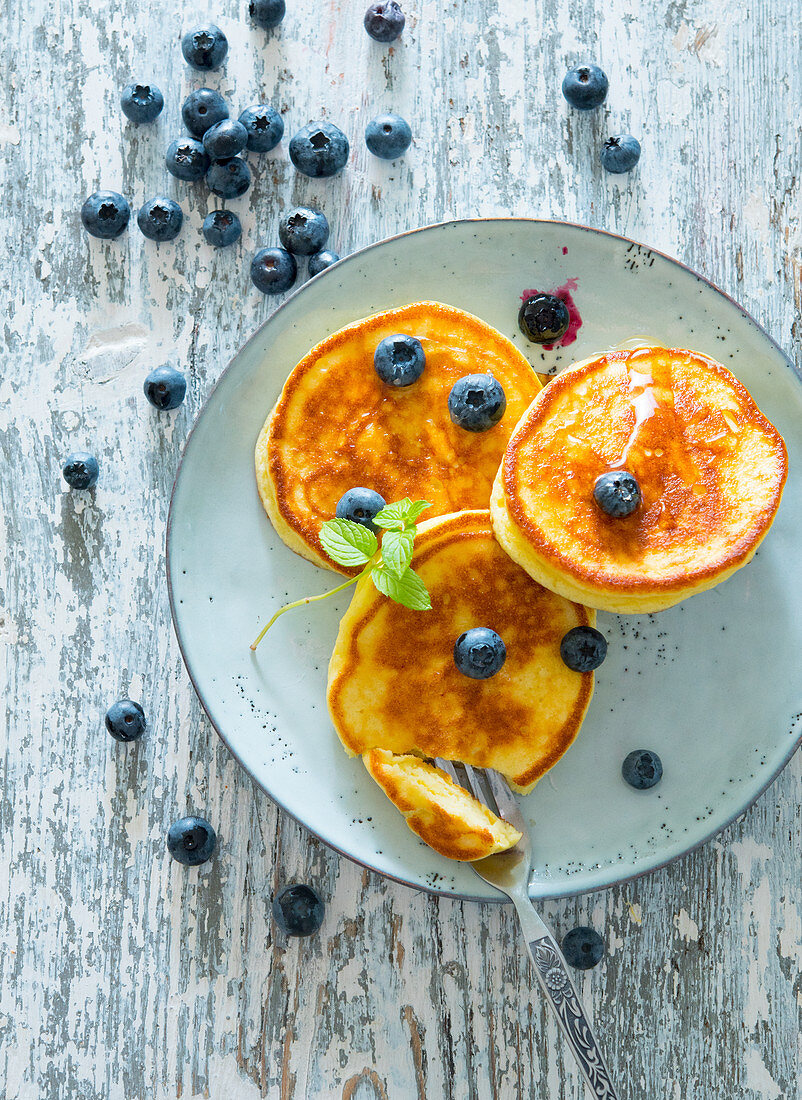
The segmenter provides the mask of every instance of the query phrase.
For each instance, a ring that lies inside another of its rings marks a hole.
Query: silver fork
[[[530,957],[543,992],[555,1014],[560,1027],[577,1060],[585,1080],[596,1100],[618,1100],[618,1096],[558,944],[530,901],[528,890],[532,859],[531,839],[519,806],[505,779],[498,772],[488,769],[475,769],[468,765],[438,758],[433,762],[490,809],[521,832],[522,840],[513,848],[471,863],[472,868],[486,882],[508,896],[515,906]]]

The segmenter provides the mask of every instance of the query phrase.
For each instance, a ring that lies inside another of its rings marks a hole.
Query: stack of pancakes
[[[499,771],[517,791],[526,792],[562,756],[578,732],[593,691],[593,674],[571,671],[560,659],[560,641],[571,627],[594,624],[594,608],[636,613],[659,610],[723,580],[749,561],[776,514],[788,465],[783,441],[736,378],[713,360],[691,351],[651,347],[609,353],[569,368],[543,388],[537,374],[512,343],[484,322],[450,306],[424,301],[358,321],[318,344],[292,371],[256,445],[257,483],[266,511],[286,545],[318,565],[348,573],[326,556],[318,533],[344,493],[357,485],[376,490],[389,502],[408,496],[433,502],[418,530],[412,564],[430,591],[432,611],[414,612],[380,595],[367,577],[359,581],[341,625],[329,669],[328,708],[347,753],[358,755],[416,833],[440,853],[458,860],[474,860],[515,845],[520,835],[430,763],[436,756]],[[500,422],[484,433],[467,432],[450,422],[447,394],[459,377],[482,372],[491,372],[504,388],[508,407]],[[420,380],[403,389],[384,385],[372,367],[375,345],[395,332],[413,335],[422,342],[427,364]],[[454,641],[464,630],[489,626],[504,639],[508,659],[495,677],[477,681],[460,674],[453,661]],[[625,468],[636,477],[643,493],[640,508],[622,520],[605,515],[594,501],[593,486],[600,473]]]

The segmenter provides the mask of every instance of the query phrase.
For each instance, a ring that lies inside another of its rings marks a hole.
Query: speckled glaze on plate
[[[187,444],[173,493],[168,530],[168,578],[174,623],[189,674],[212,724],[240,763],[271,797],[332,847],[377,871],[415,887],[466,898],[499,897],[466,867],[444,860],[415,838],[360,763],[345,756],[328,717],[325,696],[327,662],[349,594],[283,616],[255,655],[248,648],[263,621],[282,602],[331,587],[333,576],[293,555],[275,535],[257,497],[253,466],[255,439],[290,370],[313,344],[357,317],[420,299],[438,299],[476,314],[515,340],[539,371],[557,369],[637,335],[710,354],[734,371],[787,440],[790,472],[778,519],[753,562],[721,586],[655,616],[597,616],[609,642],[609,656],[597,675],[596,692],[577,742],[521,805],[532,830],[535,868],[529,892],[537,899],[607,887],[665,864],[705,841],[745,810],[788,762],[802,735],[802,596],[795,525],[802,497],[802,386],[790,363],[766,333],[725,294],[674,260],[626,239],[566,223],[502,219],[433,225],[377,244],[336,263],[289,298],[236,355],[204,406]],[[557,288],[569,283],[583,323],[570,347],[543,352],[517,332],[521,290]],[[621,779],[621,762],[631,748],[654,748],[663,759],[664,779],[653,791],[635,792]]]

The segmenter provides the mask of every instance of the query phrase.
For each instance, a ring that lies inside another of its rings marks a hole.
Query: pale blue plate
[[[641,334],[667,345],[691,347],[719,359],[739,377],[788,442],[791,472],[779,516],[753,563],[722,585],[658,615],[639,618],[598,615],[610,645],[587,717],[574,747],[521,803],[534,832],[533,897],[559,896],[602,888],[661,866],[706,840],[745,810],[783,768],[801,739],[802,584],[796,526],[802,491],[802,385],[780,349],[735,302],[678,262],[625,239],[571,224],[520,220],[482,220],[428,227],[374,245],[339,262],[292,295],[238,353],[210,396],[188,440],[173,494],[168,530],[168,578],[175,627],[190,676],[208,716],[235,757],[273,799],[332,847],[377,871],[413,886],[468,898],[495,896],[468,868],[445,860],[417,840],[359,762],[346,758],[329,720],[325,700],[327,663],[347,596],[284,616],[255,656],[248,646],[267,616],[288,599],[327,589],[333,576],[296,557],[276,536],[261,507],[254,481],[252,446],[290,370],[311,346],[346,323],[373,312],[422,299],[437,299],[475,313],[515,340],[540,371],[569,363]],[[575,299],[583,320],[576,342],[560,352],[542,353],[517,333],[517,312],[522,289],[553,289],[576,278]],[[633,792],[620,777],[621,760],[633,748],[654,748],[663,759],[665,778],[652,792]]]

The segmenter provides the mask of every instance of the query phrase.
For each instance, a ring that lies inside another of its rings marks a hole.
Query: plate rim
[[[181,632],[172,579],[172,540],[176,498],[185,462],[197,428],[222,382],[244,352],[276,317],[314,282],[371,251],[408,237],[434,230],[482,224],[516,224],[561,226],[609,238],[646,250],[690,274],[732,305],[769,343],[779,354],[798,382],[802,385],[802,371],[773,337],[741,304],[711,280],[680,260],[656,248],[615,232],[561,219],[498,216],[475,218],[459,218],[430,223],[383,238],[346,255],[294,290],[251,334],[233,355],[206,396],[184,441],[172,486],[165,530],[165,567],[171,619],[181,658],[197,698],[212,727],[230,754],[257,787],[278,807],[324,845],[361,867],[410,889],[460,902],[507,903],[508,899],[500,894],[492,896],[465,894],[408,879],[376,867],[322,836],[294,813],[252,773],[213,717],[190,665]],[[636,880],[685,858],[725,831],[760,799],[788,765],[802,743],[802,728],[797,738],[793,740],[781,763],[760,788],[736,812],[681,852],[666,859],[660,859],[639,870],[616,877],[607,883],[535,895],[538,902],[579,896],[607,890]]]

